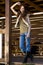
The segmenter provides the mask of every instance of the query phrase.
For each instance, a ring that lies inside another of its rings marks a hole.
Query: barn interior
[[[0,0],[0,35],[2,35],[1,39],[2,37],[2,58],[0,59],[0,63],[3,63],[4,61],[4,63],[8,61],[6,60],[10,61],[7,59],[11,59],[11,55],[13,59],[14,56],[14,58],[17,57],[18,58],[19,57],[23,57],[24,55],[21,51],[19,47],[19,40],[20,32],[20,28],[18,27],[19,28],[14,28],[14,26],[16,22],[16,15],[14,14],[13,13],[10,9],[10,6],[16,2],[19,1],[27,3],[29,10],[29,11],[31,15],[30,15],[31,29],[31,46],[33,54],[34,57],[39,58],[43,58],[43,0],[10,0],[12,1],[8,0]],[[19,9],[19,7],[14,8],[18,11]],[[1,41],[0,43],[1,45]],[[6,55],[7,55],[7,56],[6,57]]]

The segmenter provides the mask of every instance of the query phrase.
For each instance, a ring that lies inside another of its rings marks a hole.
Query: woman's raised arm
[[[18,14],[17,10],[16,12],[14,8],[16,5],[21,5],[21,3],[19,2],[17,2],[11,6],[11,9],[13,13],[17,15]]]

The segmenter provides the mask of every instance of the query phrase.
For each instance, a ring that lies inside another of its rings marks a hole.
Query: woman
[[[29,56],[31,59],[32,60],[30,48],[30,36],[31,26],[29,18],[30,13],[29,15],[28,12],[29,14],[28,9],[28,7],[26,3],[25,6],[19,2],[17,2],[11,6],[11,9],[14,14],[16,14],[17,18],[16,24],[15,25],[15,29],[17,26],[19,22],[20,24],[20,44],[19,45],[22,52],[26,53],[26,55],[23,62],[26,63]],[[20,8],[19,12],[15,11],[14,8],[17,4],[18,6],[19,4]],[[26,45],[23,43],[26,42]]]

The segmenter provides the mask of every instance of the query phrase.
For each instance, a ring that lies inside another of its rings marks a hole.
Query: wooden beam
[[[40,7],[29,0],[25,0],[25,2],[26,2],[31,6],[33,6],[36,10],[41,11],[43,12],[43,8]]]
[[[0,0],[1,1],[6,1],[4,0]]]
[[[43,0],[36,0],[33,2],[41,2]]]
[[[5,34],[5,29],[0,29],[0,33]]]
[[[6,65],[11,65],[11,16],[10,5],[11,5],[10,2],[12,1],[8,0],[5,0],[5,18],[6,16],[5,23],[6,26],[5,31],[5,59]]]
[[[22,1],[24,0],[12,0],[12,2]]]
[[[0,5],[6,4],[5,3],[3,0],[1,3],[0,1]]]
[[[1,8],[1,12],[5,12],[5,8]]]

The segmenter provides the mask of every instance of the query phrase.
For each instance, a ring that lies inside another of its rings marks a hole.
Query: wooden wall
[[[30,16],[31,28],[31,45],[34,45],[34,42],[41,42],[43,46],[43,14],[38,14],[40,15],[32,15]],[[13,54],[19,53],[17,54],[21,53],[19,46],[19,42],[20,30],[18,26],[18,28],[14,28],[15,23],[16,21],[16,17],[13,17],[12,20],[11,25],[12,23],[11,30],[12,36],[11,34],[12,40],[12,45],[11,43],[12,47],[12,54],[15,53]],[[3,19],[0,19],[0,32],[3,33],[4,33],[3,30],[4,30],[6,26],[5,23],[5,19],[1,20]]]

